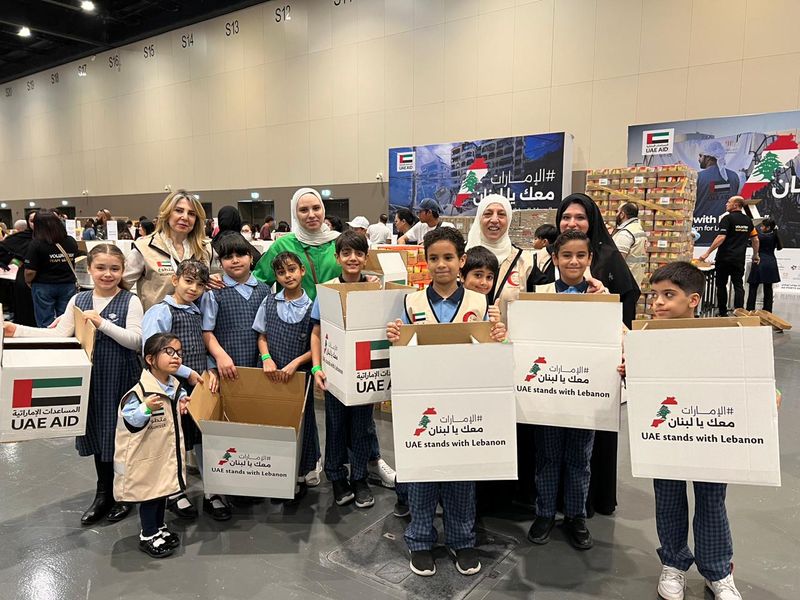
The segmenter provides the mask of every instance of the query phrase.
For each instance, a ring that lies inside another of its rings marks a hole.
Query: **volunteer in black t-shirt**
[[[24,263],[25,269],[25,281],[31,288],[37,327],[47,327],[59,316],[65,312],[68,301],[76,292],[76,278],[73,271],[75,256],[79,254],[77,242],[67,234],[64,226],[60,219],[52,211],[39,211],[33,225],[33,239],[30,244]],[[60,245],[64,252],[58,246]]]
[[[718,248],[715,260],[716,270],[716,282],[719,312],[720,316],[727,316],[727,286],[729,277],[734,289],[734,308],[744,308],[744,292],[743,277],[745,269],[745,258],[748,241],[752,241],[753,251],[753,262],[757,264],[759,260],[759,243],[757,233],[753,225],[752,219],[742,212],[744,201],[741,196],[733,196],[726,203],[727,215],[723,216],[718,225],[717,235],[710,247],[700,258],[705,261],[714,250]]]

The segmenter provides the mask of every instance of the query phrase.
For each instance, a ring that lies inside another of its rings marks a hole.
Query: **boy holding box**
[[[437,504],[441,501],[444,509],[445,537],[447,545],[454,556],[457,570],[464,575],[472,575],[480,572],[481,566],[475,547],[475,482],[470,482],[406,483],[411,513],[411,521],[405,532],[405,539],[411,554],[410,569],[419,576],[433,576],[436,570],[432,549],[437,539],[437,532],[433,525]],[[387,324],[387,338],[393,343],[399,341],[401,324],[441,323],[467,322],[487,319],[487,296],[466,289],[458,283],[458,275],[465,262],[465,239],[456,229],[442,227],[431,231],[424,236],[424,249],[433,283],[426,289],[406,295],[403,319]],[[496,322],[491,332],[494,340],[501,341],[505,340],[505,325]]]

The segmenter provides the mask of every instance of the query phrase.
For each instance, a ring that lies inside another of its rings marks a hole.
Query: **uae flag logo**
[[[478,183],[485,177],[488,172],[488,165],[483,157],[479,157],[469,166],[464,179],[457,194],[454,204],[455,208],[460,208],[464,202],[472,198]]]
[[[663,131],[656,131],[648,132],[646,136],[646,142],[648,145],[659,144],[668,144],[669,142],[670,133],[667,129]]]
[[[387,340],[377,340],[373,341],[366,341],[356,342],[355,346],[356,360],[356,370],[360,371],[387,368],[389,367],[389,352],[390,342]]]
[[[419,312],[414,312],[412,316],[413,316],[413,322],[415,323],[424,322],[426,319],[426,314],[423,310]]]
[[[397,172],[411,171],[415,170],[415,151],[408,151],[406,152],[397,152]]]
[[[775,178],[776,171],[780,170],[800,153],[794,134],[779,135],[776,140],[767,146],[762,152],[759,161],[751,173],[741,191],[742,198],[752,199],[754,194],[771,183]]]
[[[61,378],[19,379],[14,381],[13,388],[12,408],[18,409],[40,407],[71,405],[80,405],[83,381],[81,377],[66,377]]]

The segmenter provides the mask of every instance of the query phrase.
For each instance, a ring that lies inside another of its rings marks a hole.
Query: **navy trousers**
[[[590,465],[595,431],[591,430],[545,426],[536,426],[535,433],[537,462],[536,473],[536,486],[538,493],[536,504],[537,516],[551,518],[555,516],[557,503],[557,499],[562,470],[564,475],[564,515],[569,518],[586,517],[586,501],[588,493],[591,473]]]
[[[350,462],[350,478],[354,481],[365,479],[367,475],[367,464],[370,458],[370,425],[373,421],[372,417],[373,405],[369,404],[360,406],[346,406],[326,390],[325,395],[325,419],[326,423],[325,462],[324,467],[327,478],[331,481],[347,479],[346,462]],[[348,458],[348,444],[351,452]]]
[[[411,521],[405,532],[405,540],[410,551],[431,550],[437,540],[438,534],[433,524],[437,505],[441,501],[444,513],[445,544],[453,550],[474,547],[475,541],[474,527],[476,510],[475,482],[435,482],[433,483],[410,483],[405,485],[408,495],[411,517]]]

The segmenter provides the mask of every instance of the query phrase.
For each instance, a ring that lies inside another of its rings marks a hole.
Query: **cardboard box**
[[[239,368],[237,380],[220,380],[220,393],[212,394],[207,387],[208,373],[204,374],[204,385],[196,387],[189,403],[189,412],[203,433],[203,481],[205,492],[212,494],[226,494],[293,499],[302,444],[302,429],[307,385],[305,372],[298,372],[285,384],[271,382],[259,368]]]
[[[386,337],[386,323],[401,317],[404,310],[404,297],[413,289],[403,286],[394,286],[387,284],[390,289],[382,289],[379,283],[356,283],[352,284],[326,284],[317,286],[321,320],[322,358],[323,367],[331,393],[348,407],[385,401],[390,399],[391,381],[389,363],[389,343]]]
[[[94,342],[94,326],[90,323],[84,328],[83,339],[89,349],[87,353],[77,338],[11,338],[3,340],[0,333],[0,442],[12,442],[37,439],[80,436],[85,434],[92,363],[90,358]]]
[[[520,300],[510,303],[508,313],[510,338],[513,342],[515,370],[514,377],[518,422],[523,423],[601,430],[617,431],[619,427],[621,380],[616,370],[622,359],[622,306],[617,295],[603,295],[543,294],[520,294]]]
[[[402,285],[406,285],[408,281],[408,273],[406,264],[398,252],[377,251],[373,250],[367,256],[367,261],[363,273],[378,276],[382,285],[392,283]]]
[[[779,486],[780,468],[772,334],[770,328],[760,326],[757,317],[637,321],[625,341],[629,431],[633,477],[639,477]]]
[[[487,322],[411,325],[401,327],[401,341],[389,350],[393,375],[392,412],[397,478],[400,482],[472,481],[517,478],[516,415],[513,388],[513,351],[510,344],[492,343],[490,337],[491,324]]]

